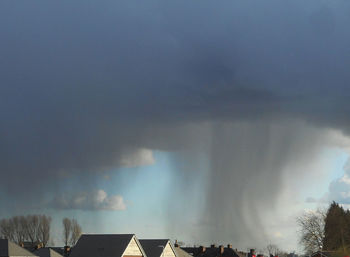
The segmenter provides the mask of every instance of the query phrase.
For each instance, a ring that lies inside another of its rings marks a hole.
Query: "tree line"
[[[332,202],[327,210],[319,210],[315,212],[310,212],[298,217],[297,222],[300,228],[300,243],[303,245],[305,252],[309,254],[318,251],[331,251],[340,256],[350,256],[350,211],[345,209],[336,202]]]
[[[50,239],[51,217],[44,215],[29,215],[25,216],[16,216],[6,219],[0,219],[0,233],[1,237],[17,243],[19,244],[27,241],[33,243],[37,242],[41,242],[45,246],[47,245]]]
[[[50,243],[51,235],[50,236],[51,229],[51,225],[52,217],[45,215],[28,215],[26,216],[14,216],[10,218],[4,218],[0,220],[0,238],[7,239],[18,244],[28,242],[33,245],[40,243],[45,247]],[[64,218],[62,221],[63,227],[63,240],[65,245],[69,245],[74,246],[79,238],[82,232],[82,228],[75,219]]]

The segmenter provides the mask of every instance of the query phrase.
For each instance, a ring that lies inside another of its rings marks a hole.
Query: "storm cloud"
[[[21,194],[14,185],[26,184],[29,178],[35,184],[39,180],[54,181],[63,174],[84,174],[88,172],[99,172],[118,167],[154,162],[151,150],[175,152],[186,164],[179,173],[179,185],[184,193],[192,187],[181,179],[187,177],[186,171],[196,167],[199,153],[206,154],[211,170],[204,175],[207,179],[205,209],[201,224],[219,225],[210,236],[218,238],[229,236],[242,241],[246,238],[241,232],[257,229],[261,224],[258,210],[265,206],[273,208],[279,191],[282,172],[292,162],[306,163],[327,143],[324,134],[331,129],[348,134],[350,130],[349,115],[350,50],[349,17],[350,3],[343,1],[276,1],[146,1],[98,1],[23,2],[5,1],[0,2],[0,84],[0,169],[4,177],[0,182],[1,187],[14,195]],[[228,222],[233,229],[223,230]],[[194,179],[201,172],[192,172]],[[209,235],[205,240],[212,240]]]

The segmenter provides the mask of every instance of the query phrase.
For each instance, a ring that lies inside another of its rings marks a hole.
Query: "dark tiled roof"
[[[41,248],[37,250],[34,252],[33,252],[36,256],[43,257],[63,257],[63,256],[52,249],[47,247],[43,248]]]
[[[38,243],[30,242],[23,242],[19,245],[22,247],[27,250],[31,252],[34,252],[36,249],[36,247]]]
[[[139,240],[139,241],[147,256],[148,257],[161,257],[162,252],[166,245],[169,241],[169,239],[141,239],[143,240]]]
[[[182,249],[191,255],[196,256],[199,252],[199,248],[197,247],[181,247],[181,249]]]
[[[189,253],[190,254],[196,257],[240,257],[239,255],[234,249],[225,247],[223,253],[220,252],[220,247],[209,247],[205,249],[205,251],[200,250],[203,248],[199,247],[183,247],[182,249]]]
[[[94,234],[88,235],[90,234],[83,234],[80,238],[75,246],[72,250],[70,257],[121,257],[134,235],[132,234]]]
[[[54,250],[54,251],[63,256],[64,256],[64,247],[50,247],[50,249]]]
[[[15,256],[37,256],[18,245],[9,241],[10,240],[4,239],[0,239],[0,257]]]

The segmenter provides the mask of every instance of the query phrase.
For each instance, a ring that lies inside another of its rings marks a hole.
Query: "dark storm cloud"
[[[18,189],[12,186],[58,178],[63,173],[78,173],[108,169],[122,165],[124,156],[131,155],[143,148],[177,151],[190,149],[194,152],[201,150],[208,154],[211,170],[209,176],[207,212],[211,222],[229,221],[237,217],[234,227],[241,232],[245,226],[243,220],[247,213],[259,224],[256,210],[242,202],[268,199],[272,206],[279,188],[280,170],[291,160],[305,158],[307,146],[303,143],[312,133],[289,129],[289,124],[277,130],[266,124],[289,120],[303,120],[312,125],[340,129],[347,132],[349,128],[349,99],[350,36],[348,32],[350,4],[344,1],[266,1],[150,1],[142,3],[134,1],[90,1],[28,2],[2,1],[0,5],[0,84],[0,166],[3,176],[0,185],[18,195]],[[242,187],[250,181],[256,182],[254,189],[242,196]],[[225,209],[227,202],[231,203],[226,216],[216,210]],[[295,143],[294,152],[283,152]],[[275,184],[269,191],[265,185]],[[316,146],[317,139],[313,138],[312,145]],[[271,152],[263,152],[270,145]]]

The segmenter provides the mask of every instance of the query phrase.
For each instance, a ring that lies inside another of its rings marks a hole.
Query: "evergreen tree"
[[[327,212],[325,223],[325,235],[323,245],[323,250],[336,251],[342,250],[345,254],[350,245],[350,212],[345,210],[335,202],[332,202]]]

